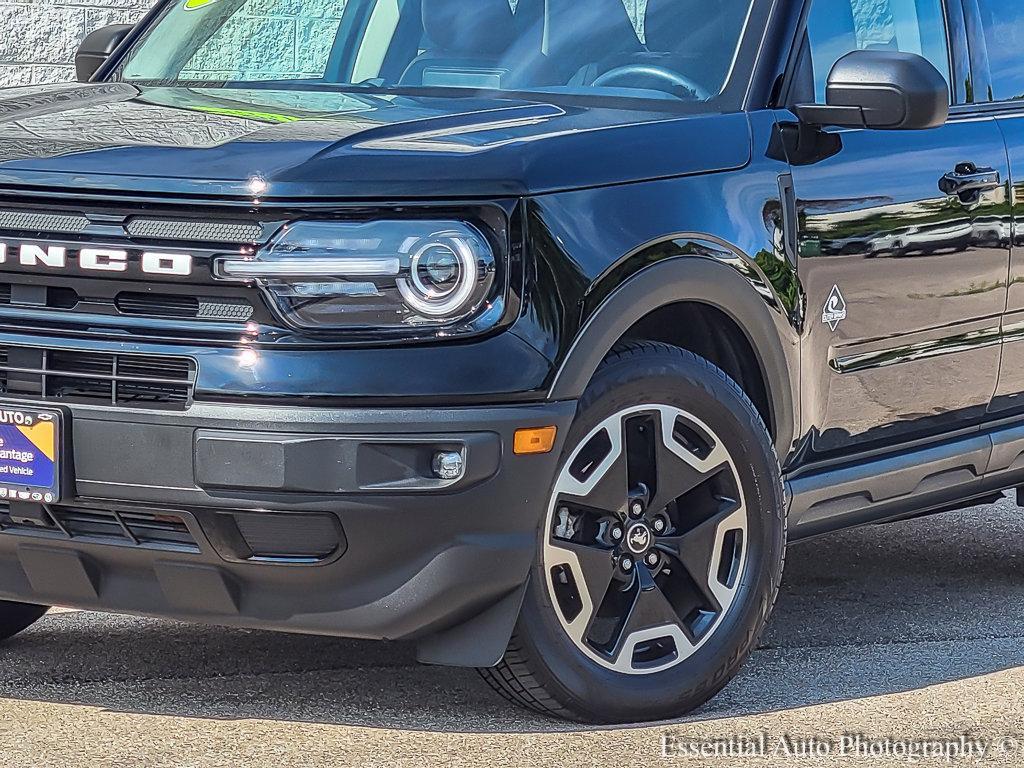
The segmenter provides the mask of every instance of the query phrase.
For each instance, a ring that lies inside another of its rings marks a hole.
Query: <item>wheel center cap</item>
[[[645,553],[650,547],[653,537],[651,531],[646,524],[641,522],[635,524],[628,529],[626,533],[626,545],[631,552],[638,555]]]

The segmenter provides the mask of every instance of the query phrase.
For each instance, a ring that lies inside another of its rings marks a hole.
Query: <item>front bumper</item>
[[[332,410],[196,403],[185,413],[79,406],[67,409],[68,443],[72,448],[65,499],[51,510],[50,524],[35,526],[18,515],[0,515],[0,598],[169,617],[231,625],[377,639],[418,638],[445,632],[487,611],[524,585],[535,553],[536,532],[576,403],[569,402],[485,408]],[[517,456],[511,450],[514,430],[549,425],[560,428],[556,448],[547,455]],[[467,473],[449,485],[432,477],[429,458],[439,449],[464,451]]]

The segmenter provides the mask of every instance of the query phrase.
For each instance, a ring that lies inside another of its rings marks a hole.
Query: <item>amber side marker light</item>
[[[543,427],[517,430],[514,436],[514,453],[518,455],[541,454],[549,453],[553,449],[558,428],[554,426]]]

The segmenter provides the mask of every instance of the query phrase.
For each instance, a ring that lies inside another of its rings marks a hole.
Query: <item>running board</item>
[[[887,521],[945,508],[961,502],[990,495],[994,492],[1024,484],[1024,425],[1015,424],[1008,427],[970,433],[961,437],[792,475],[785,482],[790,499],[789,526],[791,541],[851,526]]]

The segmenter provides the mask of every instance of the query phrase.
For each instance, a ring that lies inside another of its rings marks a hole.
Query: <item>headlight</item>
[[[269,245],[250,256],[217,259],[215,271],[223,279],[253,281],[266,291],[288,322],[306,329],[392,329],[411,328],[459,331],[478,330],[481,323],[494,322],[503,309],[496,254],[485,236],[471,224],[458,221],[423,220],[363,222],[301,222],[286,226]]]

